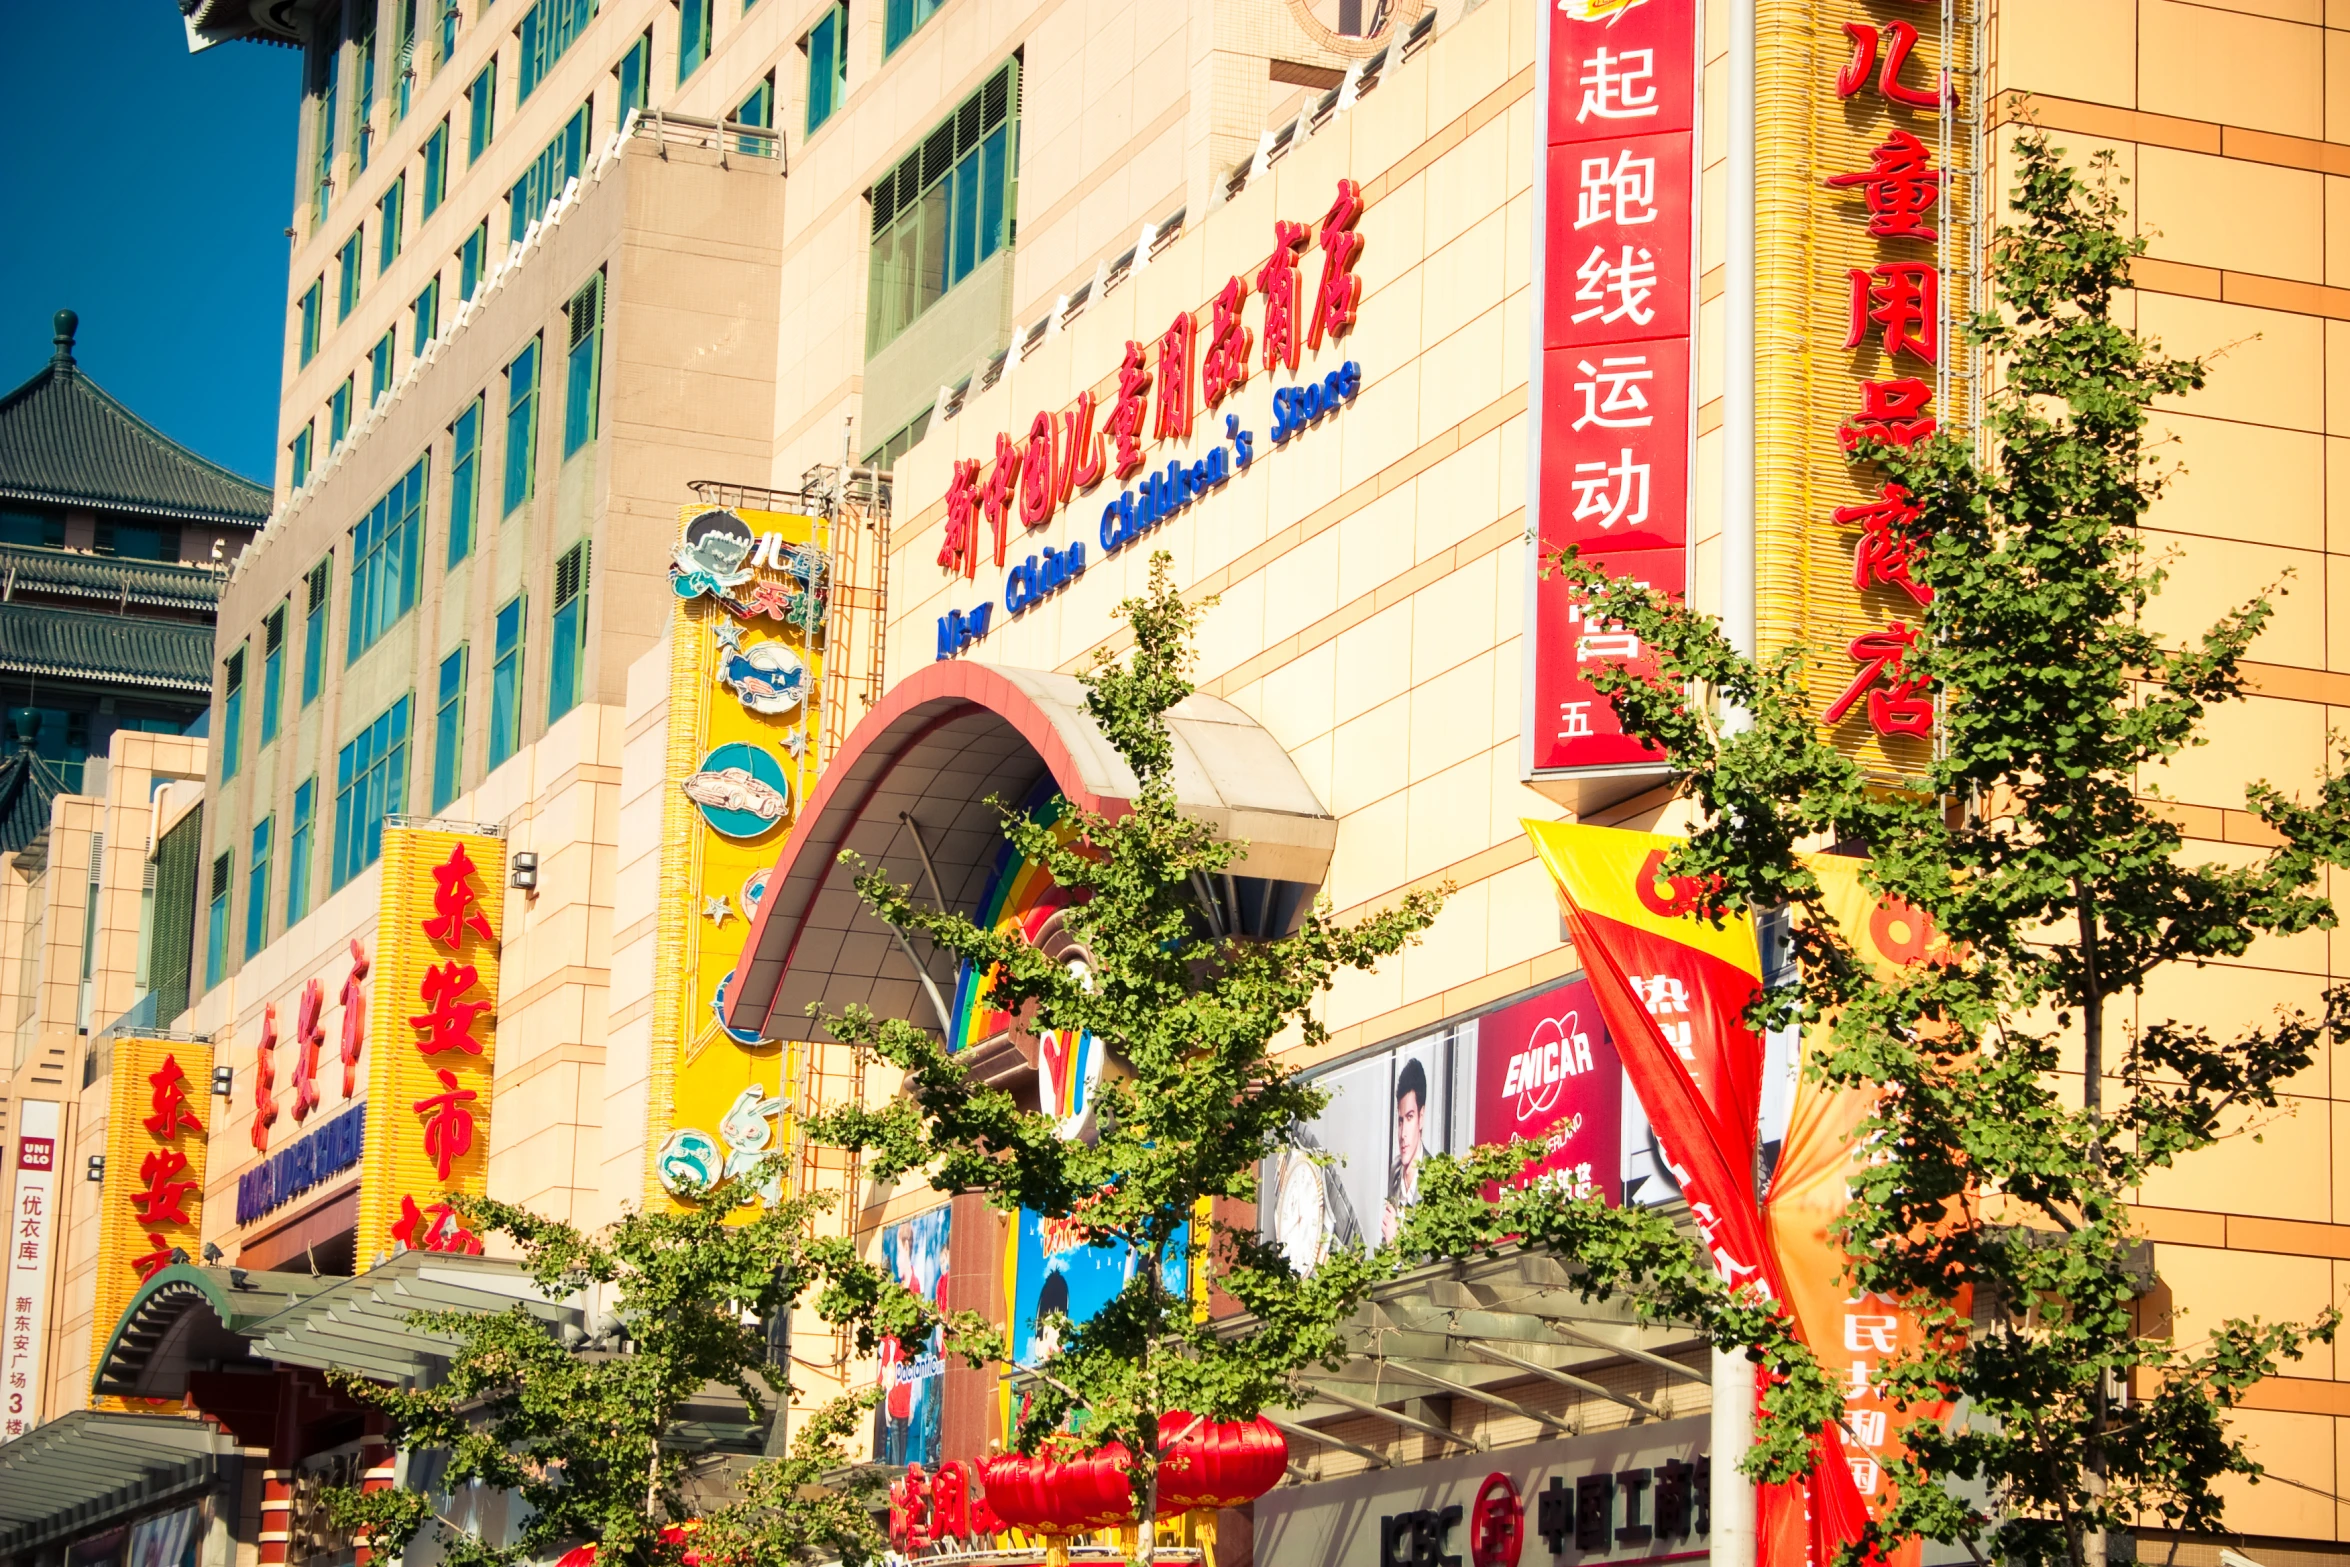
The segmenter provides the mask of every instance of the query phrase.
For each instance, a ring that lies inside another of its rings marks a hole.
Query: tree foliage
[[[2147,617],[2165,573],[2138,530],[2168,476],[2148,447],[2149,410],[2204,384],[2203,364],[2166,355],[2115,315],[2143,240],[2130,236],[2109,158],[2077,171],[2036,131],[2015,142],[2019,182],[1995,252],[1999,309],[1970,324],[2002,373],[1987,405],[1990,458],[1948,435],[1901,450],[1866,441],[1855,458],[1916,508],[1900,534],[1932,596],[1909,667],[1940,693],[1940,746],[1912,779],[1874,777],[1822,736],[1795,648],[1758,662],[1735,651],[1713,621],[1565,555],[1557,563],[1604,619],[1622,621],[1658,652],[1655,678],[1611,672],[1602,683],[1630,730],[1665,748],[1701,818],[1667,869],[1718,885],[1726,908],[1792,909],[1795,977],[1759,1002],[1756,1021],[1826,1029],[1825,1079],[1883,1089],[1843,1231],[1858,1289],[1940,1304],[1972,1289],[1971,1321],[1932,1305],[1942,1334],[1884,1376],[1902,1400],[1957,1400],[1957,1414],[1912,1425],[1885,1533],[1965,1542],[2006,1563],[2087,1565],[2133,1524],[2202,1533],[2220,1527],[2222,1481],[2261,1472],[2226,1420],[2254,1382],[2334,1333],[2337,1321],[2174,1323],[2154,1311],[2128,1203],[2149,1180],[2280,1110],[2280,1091],[2350,1019],[2345,991],[2233,1033],[2158,1014],[2153,982],[2167,971],[2247,957],[2256,941],[2334,925],[2320,877],[2350,849],[2350,776],[2248,788],[2246,806],[2277,838],[2268,851],[2211,864],[2188,854],[2178,814],[2158,793],[2164,765],[2199,743],[2210,710],[2243,695],[2245,656],[2272,613],[2262,596],[2184,641],[2160,636]],[[1829,916],[1801,851],[1866,852],[1865,883],[1926,913],[1950,945],[1939,959],[1879,978]],[[1629,1278],[1599,1219],[1558,1208],[1552,1242],[1616,1283]]]
[[[1014,1441],[1028,1453],[1081,1424],[1080,1446],[1119,1439],[1137,1456],[1131,1478],[1148,1524],[1163,1413],[1177,1409],[1232,1420],[1298,1401],[1292,1378],[1301,1367],[1344,1358],[1340,1326],[1392,1264],[1392,1253],[1346,1250],[1301,1277],[1277,1248],[1210,1215],[1216,1199],[1253,1200],[1259,1166],[1327,1101],[1274,1056],[1276,1044],[1309,1050],[1325,1037],[1312,1005],[1341,969],[1367,970],[1414,939],[1435,918],[1441,895],[1418,891],[1356,924],[1338,924],[1318,905],[1295,932],[1262,940],[1229,929],[1209,888],[1246,853],[1178,805],[1168,714],[1192,692],[1193,635],[1201,612],[1172,589],[1168,556],[1153,556],[1148,592],[1119,606],[1135,637],[1126,661],[1103,653],[1084,676],[1087,711],[1134,775],[1131,812],[1112,818],[1065,800],[1035,816],[998,805],[1009,845],[1070,897],[1062,921],[1083,966],[1040,948],[1016,927],[985,927],[869,870],[855,884],[872,914],[992,979],[992,1000],[1034,1031],[1089,1032],[1111,1060],[1094,1095],[1098,1137],[1064,1138],[1054,1116],[1024,1111],[1010,1091],[978,1082],[936,1034],[856,1007],[825,1020],[834,1036],[902,1070],[905,1092],[885,1108],[844,1110],[815,1126],[816,1136],[869,1153],[868,1170],[884,1182],[922,1173],[941,1191],[982,1193],[995,1208],[1070,1222],[1081,1241],[1127,1245],[1138,1260],[1123,1291],[1081,1325],[1058,1321],[1058,1348],[1030,1385]],[[1197,1248],[1216,1282],[1254,1315],[1254,1332],[1222,1336],[1181,1281]],[[1007,1358],[1000,1332],[968,1331],[955,1344],[974,1360]]]
[[[828,1557],[860,1563],[882,1550],[866,1488],[840,1478],[871,1394],[846,1395],[814,1410],[785,1451],[733,1477],[735,1500],[698,1514],[691,1481],[696,1458],[679,1426],[686,1406],[731,1389],[748,1423],[766,1422],[790,1396],[789,1368],[775,1359],[765,1325],[810,1295],[829,1318],[856,1317],[863,1333],[927,1333],[934,1314],[837,1241],[806,1238],[820,1197],[772,1203],[743,1223],[728,1220],[764,1171],[718,1186],[688,1212],[633,1212],[595,1236],[500,1201],[455,1199],[470,1225],[516,1243],[524,1270],[546,1300],[609,1299],[610,1318],[588,1336],[559,1335],[521,1303],[499,1315],[453,1310],[416,1312],[411,1326],[454,1341],[444,1374],[427,1386],[398,1389],[343,1370],[328,1373],[337,1387],[388,1417],[390,1445],[409,1454],[447,1450],[440,1491],[474,1483],[510,1493],[526,1506],[526,1518],[508,1543],[491,1542],[435,1512],[430,1492],[409,1488],[331,1493],[331,1514],[340,1526],[366,1531],[379,1551],[396,1554],[429,1528],[453,1567],[520,1567],[573,1543],[596,1542],[602,1567],[676,1567],[685,1546],[669,1530],[696,1518],[692,1549],[723,1567],[776,1567]]]

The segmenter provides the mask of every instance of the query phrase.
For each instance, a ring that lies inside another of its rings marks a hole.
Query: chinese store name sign
[[[55,1167],[59,1155],[60,1106],[54,1101],[25,1100],[17,1108],[17,1149],[7,1276],[7,1335],[5,1355],[0,1355],[0,1377],[5,1377],[4,1399],[0,1399],[0,1440],[15,1439],[39,1423],[41,1416],[41,1367],[46,1315],[49,1257],[55,1232]]]
[[[1543,41],[1544,126],[1538,219],[1535,547],[1545,560],[1567,545],[1609,573],[1678,595],[1686,589],[1693,437],[1691,370],[1696,271],[1694,202],[1698,48],[1695,0],[1637,0],[1628,7],[1551,7]],[[1659,754],[1625,735],[1589,677],[1602,664],[1644,665],[1647,653],[1627,630],[1589,622],[1566,583],[1549,576],[1533,587],[1526,767],[1532,775],[1655,768]]]
[[[204,1118],[214,1052],[206,1042],[118,1036],[113,1042],[104,1177],[100,1191],[99,1244],[91,1328],[91,1365],[99,1363],[124,1311],[141,1285],[169,1265],[194,1259],[200,1249],[208,1143]],[[98,1407],[125,1407],[110,1398]]]
[[[447,1200],[454,1194],[478,1195],[486,1191],[506,872],[505,840],[489,831],[455,832],[434,825],[387,825],[384,835],[381,907],[366,1055],[368,1104],[361,1161],[359,1245],[361,1266],[404,1249],[480,1254],[482,1246]]]

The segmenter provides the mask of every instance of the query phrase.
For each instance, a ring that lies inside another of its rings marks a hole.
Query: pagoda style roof
[[[79,319],[69,310],[56,316],[56,352],[48,365],[0,400],[0,499],[95,507],[174,519],[258,528],[270,514],[271,490],[205,459],[161,433],[102,390],[78,368],[71,351]]]
[[[122,608],[132,605],[209,612],[216,611],[226,573],[205,567],[114,558],[53,549],[0,545],[0,600],[26,592],[81,599]]]
[[[205,622],[150,619],[17,603],[0,603],[0,675],[28,675],[54,681],[111,683],[200,696],[210,693],[214,629]]]
[[[54,765],[39,757],[28,747],[18,747],[0,759],[0,854],[16,853],[49,831],[52,800],[67,791],[65,780]]]

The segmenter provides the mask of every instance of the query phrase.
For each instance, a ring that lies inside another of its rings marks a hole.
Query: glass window
[[[567,356],[563,456],[567,460],[597,435],[600,389],[601,307],[603,274],[599,272],[567,303]]]
[[[508,408],[504,427],[505,455],[503,513],[510,514],[532,498],[535,488],[535,448],[537,424],[539,342],[535,337],[507,367]]]
[[[368,360],[370,390],[368,404],[371,408],[381,401],[391,388],[395,365],[395,331],[387,331],[371,351]]]
[[[430,221],[446,195],[447,151],[449,123],[445,118],[432,132],[423,146],[420,221]]]
[[[100,520],[94,527],[95,552],[101,555],[125,559],[176,563],[179,558],[180,530],[176,527],[166,528]]]
[[[526,102],[534,89],[591,22],[595,9],[595,0],[538,0],[524,16],[518,32],[519,52],[518,102]]]
[[[711,44],[712,0],[680,0],[679,60],[678,79],[681,84],[707,59]]]
[[[525,600],[519,595],[500,608],[496,616],[488,758],[488,767],[494,769],[512,756],[519,746],[521,717],[523,640]]]
[[[406,474],[386,492],[352,531],[352,557],[346,662],[355,661],[415,606],[418,590],[428,457],[419,457]]]
[[[1014,210],[1019,61],[1011,61],[870,190],[872,222],[867,323],[869,356],[888,344],[944,294],[1011,242]]]
[[[459,251],[460,281],[460,302],[470,301],[474,296],[485,274],[487,256],[486,252],[488,225],[485,218],[468,237]]]
[[[390,122],[394,127],[401,122],[410,110],[415,71],[410,67],[415,53],[414,47],[417,0],[394,0],[394,37],[392,43],[393,59],[398,72],[394,87]]]
[[[229,898],[232,873],[231,854],[223,852],[212,864],[206,924],[206,953],[205,982],[207,990],[218,986],[224,978],[229,935]]]
[[[289,490],[299,490],[307,481],[311,465],[314,424],[306,421],[289,444]]]
[[[615,72],[618,83],[616,122],[624,128],[630,114],[647,106],[649,99],[649,72],[651,40],[648,32],[638,38],[621,60]]]
[[[62,514],[12,509],[0,510],[0,544],[55,548],[63,548],[65,533]]]
[[[434,0],[438,14],[435,32],[435,56],[434,63],[436,70],[447,64],[453,54],[461,21],[460,0]]]
[[[314,229],[325,221],[330,209],[337,126],[341,56],[341,41],[335,30],[322,30],[312,45],[311,66],[313,104],[312,131],[314,142],[311,172],[311,220]]]
[[[285,637],[287,626],[287,605],[282,604],[263,621],[264,668],[263,673],[260,731],[260,744],[267,747],[279,733],[284,683]]]
[[[330,397],[329,408],[329,452],[341,445],[350,428],[354,382],[352,376],[347,376]]]
[[[306,602],[301,703],[305,708],[319,697],[322,686],[333,562],[331,555],[315,564],[305,579]]]
[[[584,165],[592,123],[592,102],[583,104],[509,191],[509,243],[519,243],[528,229],[563,192],[570,181],[578,176]]]
[[[378,276],[388,271],[399,256],[402,244],[405,188],[405,172],[392,182],[379,202],[378,263]]]
[[[337,890],[380,858],[384,819],[404,810],[411,699],[404,695],[341,749],[337,759],[337,814],[331,885]]]
[[[299,312],[299,335],[298,368],[306,368],[315,356],[320,345],[323,323],[323,275],[313,282],[300,301]]]
[[[361,287],[361,233],[355,229],[337,253],[338,287],[338,324],[349,316],[359,299]]]
[[[496,64],[494,58],[474,80],[467,93],[469,107],[468,156],[469,167],[480,159],[494,136]]]
[[[589,544],[584,540],[570,548],[557,562],[554,587],[554,608],[550,631],[548,718],[550,724],[571,710],[579,700],[585,641]]]
[[[450,428],[453,455],[450,488],[450,510],[446,564],[453,566],[469,556],[477,517],[483,399],[477,395]]]
[[[886,0],[884,50],[886,55],[895,51],[918,29],[939,11],[945,0]]]
[[[436,814],[446,808],[461,791],[464,729],[464,704],[468,649],[462,644],[440,662],[434,726],[434,750],[431,810]]]
[[[248,870],[245,914],[244,957],[250,961],[266,942],[268,919],[268,896],[273,818],[265,816],[252,830]]]
[[[769,76],[761,80],[735,111],[734,118],[741,124],[771,129],[773,122],[773,77]],[[762,155],[768,150],[761,138],[739,137],[737,149],[748,155]]]
[[[846,3],[832,5],[801,42],[808,59],[806,131],[811,134],[829,118],[845,95],[846,51],[845,47]]]
[[[222,684],[223,696],[220,746],[222,758],[221,778],[224,784],[234,779],[241,763],[241,734],[244,699],[245,647],[240,646],[223,664]]]
[[[372,137],[372,114],[376,81],[376,47],[373,4],[358,7],[357,15],[363,20],[351,33],[356,79],[352,107],[351,144],[351,169],[354,175],[364,172],[368,166]]]
[[[287,860],[286,923],[289,928],[306,914],[315,811],[316,781],[314,777],[300,784],[294,793],[291,832],[289,836]]]
[[[437,276],[430,280],[417,297],[414,306],[414,327],[412,339],[412,357],[420,358],[438,334],[438,309],[440,281]]]

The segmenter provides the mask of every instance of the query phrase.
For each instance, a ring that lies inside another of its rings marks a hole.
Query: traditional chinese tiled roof
[[[194,694],[209,693],[213,627],[202,622],[147,619],[35,605],[0,603],[0,674],[79,682],[99,681]]]
[[[100,507],[173,519],[257,527],[267,520],[272,491],[196,454],[160,433],[94,384],[76,365],[71,350],[76,322],[71,311],[58,312],[56,355],[46,367],[0,400],[0,499]]]
[[[0,759],[0,854],[16,853],[48,830],[53,798],[66,791],[63,775],[28,748],[19,747]]]
[[[225,573],[203,567],[118,559],[68,551],[0,545],[0,598],[31,592],[82,599],[118,607],[133,605],[203,611],[216,611]]]

